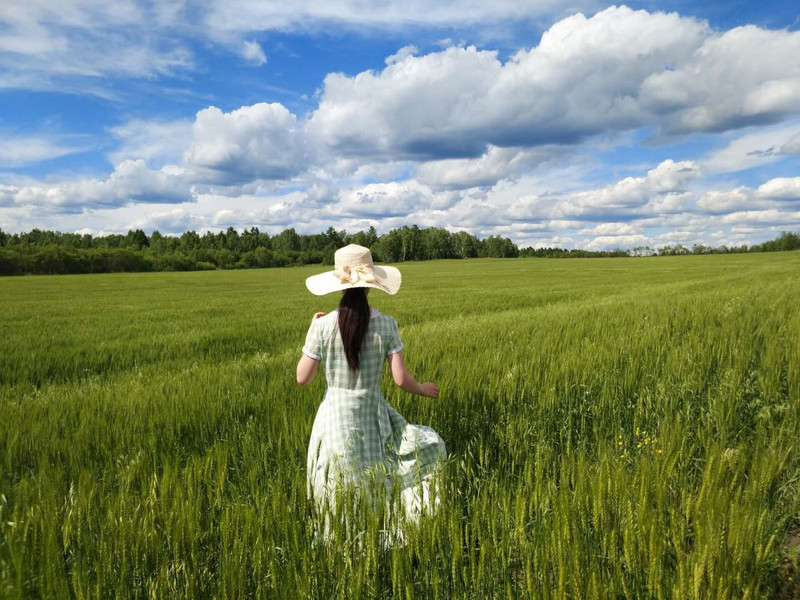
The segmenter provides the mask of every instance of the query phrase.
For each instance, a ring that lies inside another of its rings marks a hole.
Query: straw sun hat
[[[351,288],[366,287],[379,289],[390,294],[396,294],[401,284],[401,274],[397,268],[389,266],[375,266],[369,249],[359,245],[351,244],[336,251],[334,256],[335,270],[308,277],[306,281],[306,286],[314,295],[322,295]]]

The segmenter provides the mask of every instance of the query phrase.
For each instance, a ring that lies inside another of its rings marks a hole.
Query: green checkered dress
[[[445,446],[440,436],[430,427],[410,424],[385,401],[380,388],[384,362],[389,354],[400,352],[403,347],[396,320],[372,309],[357,371],[350,372],[338,327],[338,313],[334,311],[314,321],[309,329],[303,351],[305,355],[320,361],[325,374],[327,388],[313,425],[307,457],[309,495],[321,502],[331,499],[337,483],[358,485],[378,473],[383,480],[388,496],[397,485],[408,516],[412,518],[431,503],[431,482],[446,454]]]

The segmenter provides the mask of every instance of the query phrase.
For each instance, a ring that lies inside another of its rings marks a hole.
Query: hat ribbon
[[[339,269],[334,270],[334,275],[344,284],[355,284],[361,281],[368,283],[376,283],[373,269],[371,265],[365,264],[357,265],[344,265]]]

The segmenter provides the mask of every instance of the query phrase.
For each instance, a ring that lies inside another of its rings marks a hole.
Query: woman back
[[[304,354],[318,360],[325,376],[328,388],[337,388],[355,390],[372,390],[379,394],[384,364],[388,355],[403,349],[396,320],[371,308],[368,312],[368,323],[361,343],[359,359],[359,367],[355,370],[350,369],[339,324],[340,311],[337,310],[315,320],[309,330],[303,350]],[[364,290],[352,290],[361,294]]]

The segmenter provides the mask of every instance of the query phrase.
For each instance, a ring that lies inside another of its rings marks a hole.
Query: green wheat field
[[[313,419],[325,388],[322,376],[305,389],[295,383],[295,368],[312,313],[334,309],[337,296],[312,297],[302,281],[325,267],[213,272],[44,276],[0,278],[0,598],[554,598],[772,598],[798,594],[796,536],[800,513],[800,252],[632,259],[482,259],[402,264],[403,286],[397,297],[371,293],[372,306],[399,319],[409,370],[421,381],[434,380],[442,392],[437,400],[408,396],[385,379],[385,398],[411,422],[433,426],[445,440],[450,457],[443,470],[438,511],[404,527],[403,543],[385,543],[385,515],[360,511],[354,500],[348,526],[326,541],[316,534],[314,505],[306,499],[306,449]]]

